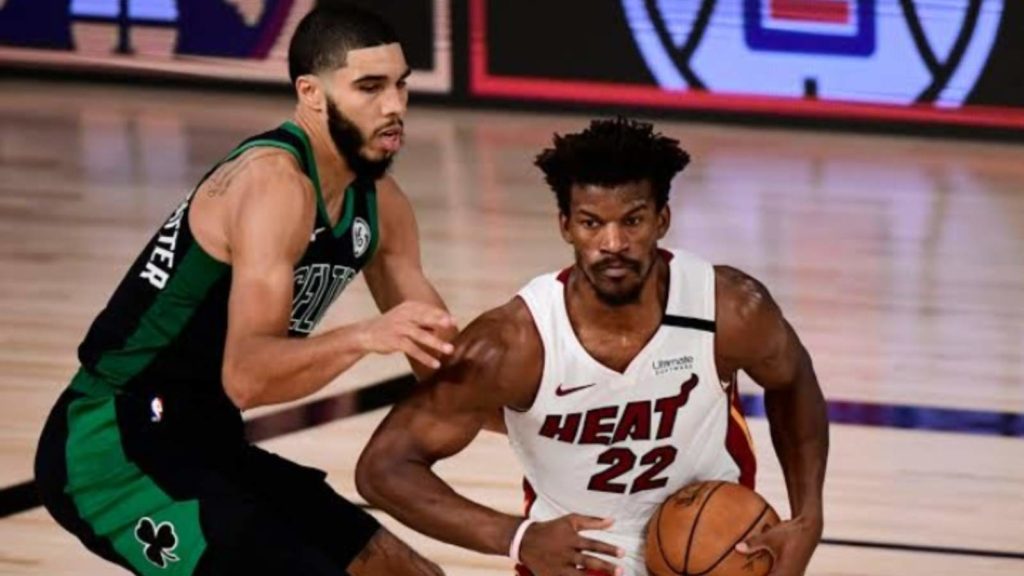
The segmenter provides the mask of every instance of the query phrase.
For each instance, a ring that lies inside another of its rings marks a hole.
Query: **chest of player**
[[[649,344],[634,358],[626,369],[619,373],[596,362],[574,338],[559,339],[552,354],[546,356],[544,377],[530,411],[506,417],[515,449],[523,456],[537,489],[556,502],[602,502],[608,506],[616,498],[640,493],[652,498],[690,478],[715,474],[719,464],[718,451],[705,448],[723,443],[729,408],[728,395],[719,382],[714,364],[714,333],[662,325]]]
[[[539,442],[581,446],[650,445],[681,440],[698,430],[709,413],[717,413],[728,399],[718,381],[713,358],[713,333],[695,331],[663,326],[621,373],[596,362],[573,338],[561,341],[546,365],[542,386],[530,412]]]

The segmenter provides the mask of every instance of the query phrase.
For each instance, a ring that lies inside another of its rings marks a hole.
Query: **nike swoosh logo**
[[[317,235],[321,233],[326,230],[326,227],[321,227],[313,230],[310,241],[313,242],[316,240]]]
[[[596,383],[586,385],[569,388],[563,388],[562,384],[559,385],[555,392],[557,396],[562,397],[591,387],[596,386]]]

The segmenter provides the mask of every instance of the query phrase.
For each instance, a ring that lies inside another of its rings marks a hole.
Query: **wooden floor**
[[[751,272],[770,287],[811,351],[826,395],[835,400],[1024,414],[1024,146],[660,122],[661,130],[682,140],[695,161],[673,188],[674,224],[667,242]],[[136,252],[209,165],[242,138],[281,122],[292,110],[288,97],[0,81],[0,489],[29,480],[34,445],[44,417],[76,367],[75,348]],[[826,535],[809,575],[1024,575],[1024,437],[841,424],[834,426],[826,499]],[[421,228],[426,269],[461,322],[505,300],[530,277],[569,264],[572,254],[557,236],[554,201],[530,160],[554,131],[575,130],[587,120],[582,116],[471,112],[416,108],[408,119],[408,141],[395,173],[415,205]],[[113,575],[121,572],[91,556],[38,508],[0,519],[0,575]],[[352,472],[359,450],[384,412],[378,410],[273,439],[263,445],[288,457],[328,470],[332,484],[355,500]],[[506,511],[519,509],[519,472],[503,437],[487,435],[441,469],[460,490]],[[394,528],[453,575],[508,574],[509,562],[445,546]],[[368,358],[319,395],[330,396],[407,371],[402,358]],[[751,421],[761,463],[759,490],[785,511],[784,489],[763,418]],[[325,322],[330,327],[375,312],[364,284],[353,284]]]

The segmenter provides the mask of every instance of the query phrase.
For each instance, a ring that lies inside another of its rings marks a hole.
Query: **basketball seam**
[[[720,558],[705,571],[691,576],[702,576],[714,570],[732,551],[739,542],[744,540],[762,519],[770,508],[769,504],[766,502],[762,511],[755,519],[744,533],[734,542],[727,548]]]
[[[682,576],[691,576],[688,572],[688,563],[690,554],[692,550],[693,540],[698,527],[700,518],[707,504],[718,490],[727,483],[719,482],[710,492],[705,499],[697,513],[691,526],[684,561]]]
[[[660,523],[663,507],[659,506],[653,527],[657,541],[659,554],[661,555],[664,562],[674,573],[679,574],[679,573],[666,556],[662,543],[661,532],[661,523]]]

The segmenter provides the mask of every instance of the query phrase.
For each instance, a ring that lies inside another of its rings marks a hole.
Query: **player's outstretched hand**
[[[454,347],[434,334],[455,326],[454,319],[443,309],[420,302],[406,301],[393,308],[384,314],[366,322],[360,328],[360,337],[367,352],[382,354],[401,352],[423,365],[436,369],[440,366],[439,358],[452,352]]]
[[[524,535],[519,555],[522,562],[537,576],[580,576],[580,569],[588,573],[602,573],[614,576],[622,576],[623,568],[589,553],[598,553],[620,559],[624,553],[619,547],[581,536],[578,532],[586,530],[604,530],[612,527],[612,520],[572,514],[550,521],[536,523],[528,527]]]

